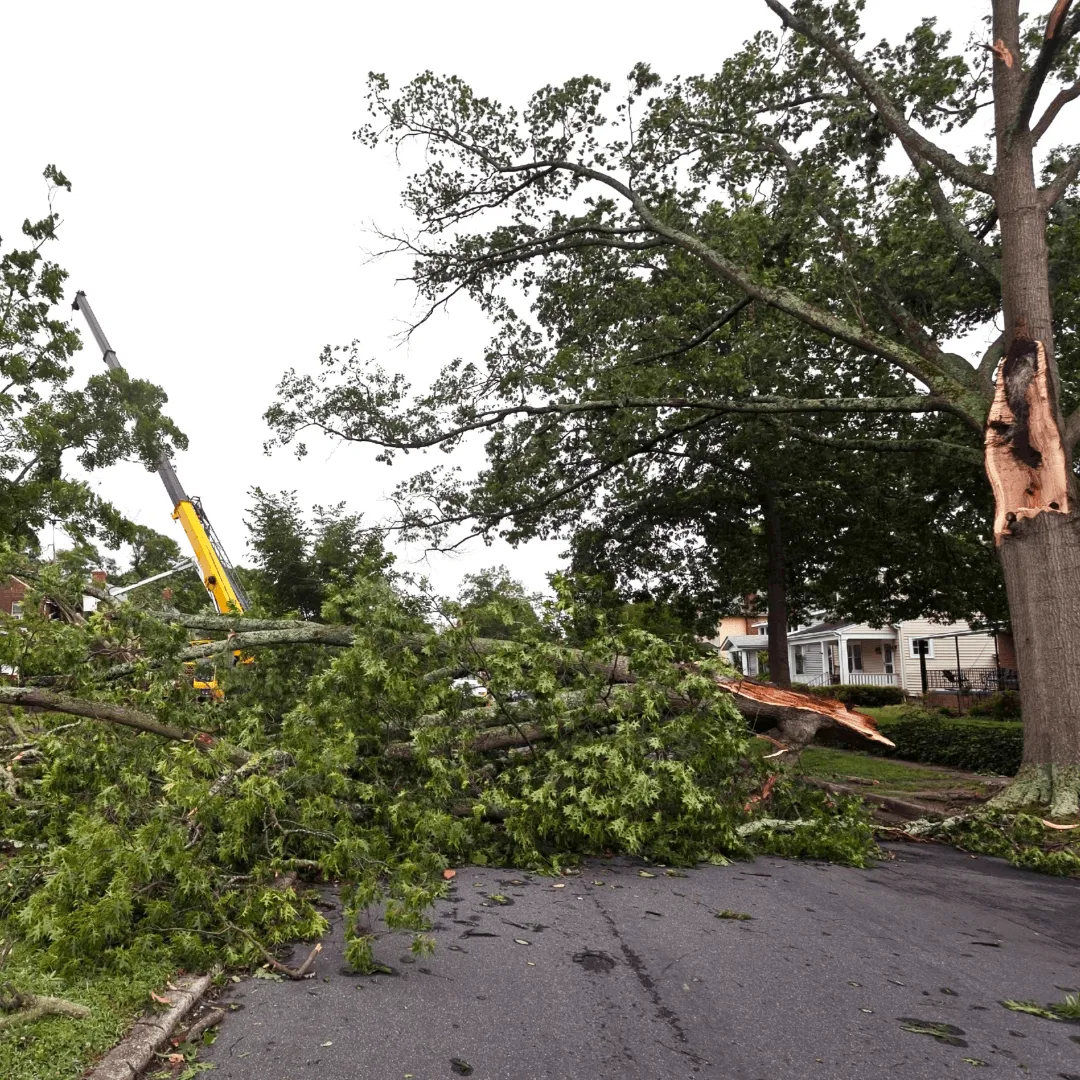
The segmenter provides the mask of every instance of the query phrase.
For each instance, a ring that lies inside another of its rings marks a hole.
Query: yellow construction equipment
[[[202,576],[203,582],[218,612],[222,614],[240,614],[251,606],[238,580],[237,575],[207,517],[198,497],[189,497],[180,483],[170,459],[164,454],[158,464],[157,471],[163,482],[173,505],[172,517],[180,523],[187,537]],[[112,370],[123,370],[83,292],[78,291],[72,308],[82,312],[103,355],[104,362]],[[205,696],[220,700],[222,693],[213,674],[199,670],[190,664],[195,689]],[[234,663],[242,660],[240,653],[234,653]]]

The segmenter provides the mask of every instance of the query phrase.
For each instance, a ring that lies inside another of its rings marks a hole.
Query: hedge
[[[879,730],[896,744],[895,750],[873,742],[864,747],[877,754],[928,764],[939,765],[974,772],[1014,776],[1021,765],[1023,738],[1022,722],[1016,721],[992,720],[947,717],[921,710],[913,710],[909,714],[893,719],[876,721]]]
[[[866,707],[877,707],[889,705],[902,704],[906,701],[906,695],[902,687],[883,685],[844,684],[806,687],[800,687],[796,684],[793,689],[803,689],[812,694],[840,701],[847,705]]]

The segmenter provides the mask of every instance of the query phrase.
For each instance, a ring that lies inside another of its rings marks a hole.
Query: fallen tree
[[[714,673],[714,682],[732,697],[736,708],[755,726],[766,720],[774,725],[771,733],[784,753],[794,756],[811,742],[823,727],[840,726],[868,739],[892,746],[892,742],[879,732],[872,718],[837,701]],[[162,613],[169,621],[192,631],[228,631],[229,637],[184,648],[175,659],[187,661],[244,650],[304,644],[346,647],[355,641],[356,630],[346,625],[330,625],[298,620],[250,619],[212,614],[192,615]],[[562,675],[579,671],[593,673],[618,686],[636,681],[627,656],[615,656],[610,662],[601,662],[576,649],[562,649],[557,660]],[[513,646],[502,640],[472,638],[469,642],[469,663],[437,670],[442,677],[466,673],[483,660]],[[436,634],[416,634],[401,638],[401,648],[435,656],[454,647]],[[138,661],[109,667],[104,676],[110,680],[138,671]],[[527,707],[515,706],[516,711],[527,711]]]
[[[559,611],[531,636],[513,642],[476,638],[465,625],[436,632],[381,578],[358,582],[342,595],[340,609],[365,612],[353,624],[149,614],[105,605],[84,625],[63,628],[63,657],[83,658],[63,692],[35,686],[0,687],[0,708],[18,709],[16,745],[33,744],[34,761],[12,763],[13,788],[0,819],[0,928],[59,969],[90,963],[115,963],[131,949],[164,949],[190,969],[218,960],[267,963],[281,941],[319,935],[325,921],[298,881],[283,890],[274,885],[288,869],[344,882],[350,962],[363,969],[374,963],[372,910],[377,904],[390,928],[411,930],[423,950],[428,907],[445,886],[442,870],[474,860],[549,869],[596,851],[621,851],[679,864],[769,850],[863,863],[873,846],[863,811],[789,779],[778,760],[753,752],[750,719],[791,755],[823,725],[839,724],[880,739],[870,720],[839,705],[743,683],[689,649],[640,632],[603,628],[582,648],[568,648],[559,638]],[[223,635],[199,649],[209,657],[242,648],[257,654],[253,665],[219,665],[226,701],[199,707],[181,678],[193,632]],[[460,671],[481,674],[493,704],[478,709],[451,683]],[[136,659],[109,665],[118,642]],[[46,670],[48,655],[30,657],[36,671]]]

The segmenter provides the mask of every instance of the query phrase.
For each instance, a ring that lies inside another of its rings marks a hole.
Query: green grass
[[[911,706],[907,704],[900,704],[877,707],[865,707],[858,710],[870,716],[876,721],[895,721],[901,719],[911,711]]]
[[[892,793],[901,794],[919,792],[956,791],[961,790],[977,794],[988,793],[982,784],[968,776],[920,766],[892,759],[881,758],[857,752],[821,747],[810,747],[801,754],[799,768],[803,774],[825,780],[841,783],[850,778],[877,781],[871,788],[878,794]]]
[[[20,1025],[0,1033],[0,1076],[5,1080],[77,1080],[93,1060],[114,1045],[123,1036],[134,1020],[150,1002],[149,992],[162,989],[172,972],[167,964],[147,964],[121,974],[60,977],[25,964],[9,962],[0,973],[0,980],[11,981],[22,991],[62,997],[89,1006],[91,1017],[85,1020],[51,1017],[33,1023]]]

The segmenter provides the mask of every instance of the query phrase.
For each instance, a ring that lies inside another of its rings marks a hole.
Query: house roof
[[[738,650],[763,650],[767,648],[767,639],[765,635],[755,634],[757,635],[731,635],[724,638],[720,646],[721,650],[733,649]]]
[[[789,641],[838,631],[843,628],[855,624],[850,620],[836,622],[821,622],[788,635]]]

